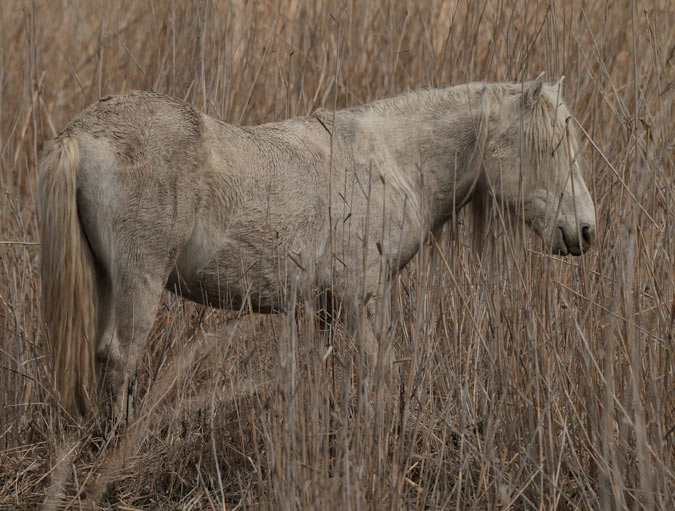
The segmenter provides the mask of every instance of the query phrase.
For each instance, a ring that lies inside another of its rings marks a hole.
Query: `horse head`
[[[541,75],[537,80],[525,84],[514,94],[491,103],[489,130],[483,151],[484,187],[491,196],[514,212],[517,218],[523,218],[543,240],[546,246],[554,253],[562,255],[582,255],[596,240],[596,222],[594,204],[582,175],[578,139],[571,115],[561,97],[561,81],[554,85],[545,85]]]

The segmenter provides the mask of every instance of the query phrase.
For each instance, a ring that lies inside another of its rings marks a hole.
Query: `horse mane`
[[[530,122],[525,124],[525,148],[535,170],[535,177],[539,183],[549,183],[549,172],[551,168],[558,168],[568,163],[578,153],[577,138],[573,123],[569,123],[571,115],[568,109],[562,100],[560,89],[553,86],[546,86],[536,102]]]
[[[520,167],[532,171],[533,175],[524,176],[526,182],[558,187],[564,183],[550,181],[550,170],[569,163],[570,158],[575,158],[577,153],[577,138],[573,124],[569,122],[571,115],[562,99],[561,84],[544,84],[533,103],[528,103],[527,90],[536,82],[516,83],[494,83],[474,82],[441,89],[425,89],[406,92],[392,98],[382,99],[369,103],[348,108],[344,110],[358,117],[362,115],[388,116],[426,114],[436,115],[440,112],[465,107],[474,110],[476,145],[468,161],[467,168],[475,170],[476,180],[469,195],[471,204],[470,211],[473,218],[473,246],[477,253],[481,254],[490,211],[489,188],[481,168],[488,140],[491,116],[494,111],[494,105],[519,95],[521,108],[511,110],[513,117],[507,122],[522,126],[523,156],[531,164]],[[406,176],[392,175],[389,180],[408,196],[413,189],[413,184],[405,181]]]
[[[411,117],[419,115],[439,116],[440,112],[449,111],[467,107],[476,113],[478,119],[475,126],[477,144],[469,159],[468,168],[475,168],[481,164],[488,136],[489,107],[486,92],[493,84],[476,82],[442,89],[424,89],[405,92],[395,97],[382,99],[365,104],[347,108],[341,111],[358,118],[385,119],[394,116]],[[385,167],[381,169],[385,174],[384,179],[400,192],[407,199],[406,210],[414,221],[422,220],[422,207],[418,199],[413,175],[407,174],[400,174]],[[478,179],[480,172],[476,172],[475,190],[479,188]]]
[[[407,91],[394,97],[376,100],[365,104],[350,107],[344,110],[356,114],[364,114],[371,113],[388,116],[394,114],[408,115],[428,111],[436,111],[440,108],[451,108],[471,102],[474,96],[480,96],[484,88],[494,85],[480,82],[474,82],[441,89],[433,88],[425,88],[412,91]]]

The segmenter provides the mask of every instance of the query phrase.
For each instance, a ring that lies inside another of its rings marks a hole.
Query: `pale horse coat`
[[[579,169],[578,142],[571,115],[561,98],[561,84],[545,85],[541,79],[523,84],[472,83],[439,90],[419,91],[358,107],[250,127],[233,126],[201,113],[187,103],[145,91],[104,98],[83,111],[45,148],[39,170],[38,203],[42,244],[42,300],[57,391],[65,408],[86,411],[94,400],[95,364],[103,399],[119,411],[126,406],[127,387],[135,373],[164,288],[194,301],[218,307],[266,312],[283,311],[298,296],[312,297],[328,289],[342,302],[351,331],[357,331],[359,304],[373,315],[387,281],[414,256],[430,231],[441,227],[455,212],[473,199],[478,213],[491,203],[506,207],[530,224],[554,253],[579,255],[595,241],[595,208]]]

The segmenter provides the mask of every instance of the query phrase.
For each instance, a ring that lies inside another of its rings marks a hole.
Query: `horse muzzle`
[[[552,253],[565,256],[569,254],[576,256],[580,255],[587,251],[594,243],[596,239],[596,231],[595,224],[587,223],[581,223],[574,229],[566,229],[565,227],[559,226],[554,230],[551,247]]]

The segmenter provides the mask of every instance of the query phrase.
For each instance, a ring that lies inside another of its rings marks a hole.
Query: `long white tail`
[[[42,311],[47,330],[47,337],[51,361],[53,385],[65,408],[70,411],[77,410],[83,414],[90,410],[94,379],[94,344],[96,307],[94,292],[94,265],[93,258],[79,220],[76,199],[76,177],[79,160],[78,142],[70,136],[61,136],[50,143],[43,152],[38,175],[38,206],[41,243],[41,273]]]

